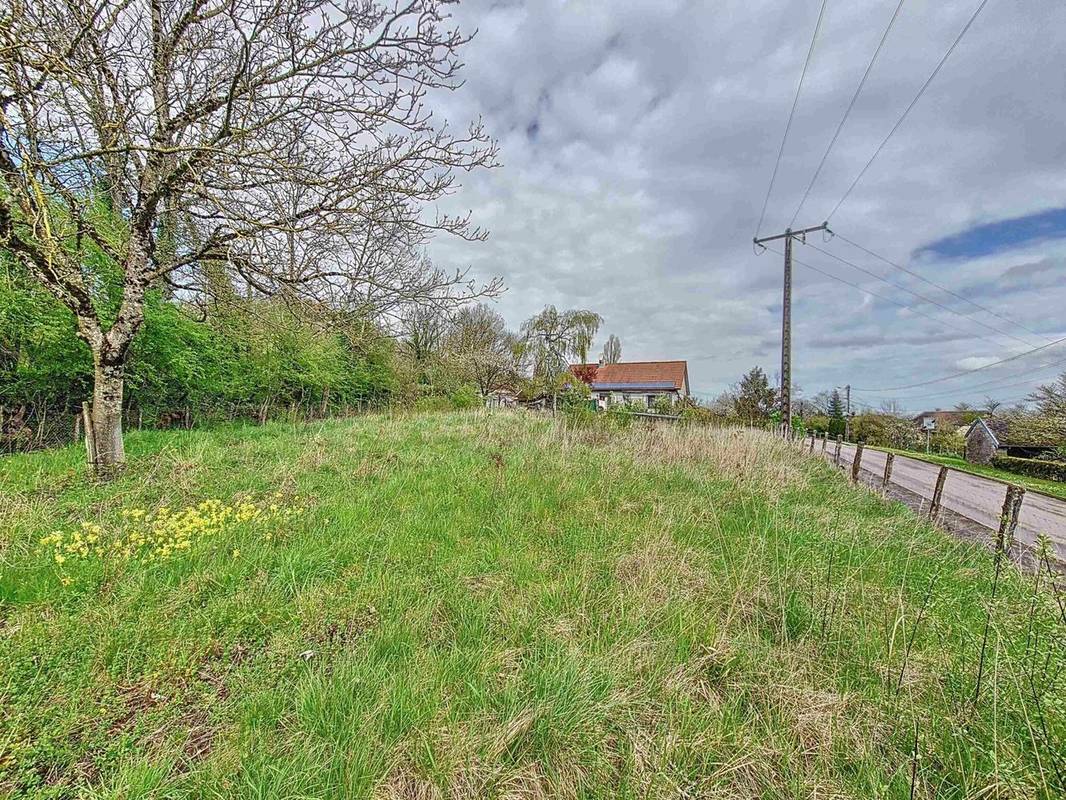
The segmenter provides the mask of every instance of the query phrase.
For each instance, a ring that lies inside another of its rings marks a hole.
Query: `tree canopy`
[[[768,419],[776,404],[777,392],[771,387],[767,376],[761,367],[756,366],[743,376],[733,393],[734,414],[741,419],[764,421]]]
[[[92,439],[93,461],[104,470],[123,462],[121,419],[127,365],[135,336],[145,324],[150,293],[158,290],[203,305],[218,291],[248,298],[280,296],[292,307],[307,299],[384,324],[398,320],[409,306],[454,304],[499,291],[497,280],[477,287],[464,274],[434,267],[422,247],[436,231],[478,240],[485,234],[466,217],[423,216],[423,208],[452,190],[457,172],[495,165],[496,147],[478,122],[459,129],[436,122],[426,102],[429,93],[459,88],[460,51],[470,38],[448,24],[445,0],[416,0],[396,6],[370,2],[228,0],[222,7],[191,0],[152,4],[105,0],[83,3],[23,0],[11,6],[0,25],[0,246],[74,316],[76,335],[88,346],[93,362]]]

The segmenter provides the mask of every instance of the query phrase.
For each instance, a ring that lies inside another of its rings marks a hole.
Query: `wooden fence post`
[[[997,557],[1004,551],[1007,534],[1010,524],[1015,491],[1015,486],[1010,483],[1006,488],[995,545],[995,552]]]
[[[840,464],[842,443],[842,436],[838,435],[836,439],[836,446],[835,450],[834,461],[835,465],[839,466]]]
[[[894,453],[889,453],[887,454],[883,478],[882,485],[882,489],[886,490],[891,478],[894,458]]]
[[[814,450],[815,440],[815,435],[812,431],[809,449],[809,454],[813,454]]]
[[[948,467],[941,467],[938,474],[934,489],[934,491],[929,510],[929,519],[935,522],[939,515],[941,508],[942,495],[948,471]]]
[[[828,436],[827,432],[823,432],[822,437],[822,441],[821,452],[824,454],[827,448],[827,436]]]
[[[1011,518],[1007,533],[1007,537],[1005,545],[1008,552],[1013,543],[1018,524],[1021,506],[1026,491],[1024,487],[1015,485],[1014,488],[1014,494],[1011,511]]]
[[[82,415],[84,423],[86,451],[88,461],[90,468],[95,468],[96,462],[95,439],[89,402],[86,401],[82,403]]]
[[[861,466],[861,460],[864,448],[864,444],[861,442],[857,443],[851,471],[852,482],[856,483],[859,481],[859,477]]]

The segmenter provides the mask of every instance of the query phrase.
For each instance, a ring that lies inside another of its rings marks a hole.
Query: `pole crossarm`
[[[824,222],[816,226],[796,230],[788,229],[783,233],[765,237],[753,239],[754,244],[759,245],[772,241],[789,237],[805,236],[808,233],[824,230],[831,233],[828,227],[828,222]]]

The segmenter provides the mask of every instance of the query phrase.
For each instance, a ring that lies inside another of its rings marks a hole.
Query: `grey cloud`
[[[751,239],[816,12],[809,3],[729,0],[712,4],[630,0],[607,3],[580,0],[568,3],[462,3],[455,14],[464,29],[480,31],[464,55],[466,84],[459,92],[433,95],[438,114],[457,122],[480,116],[500,139],[503,169],[469,175],[441,210],[471,212],[492,234],[485,244],[437,239],[430,252],[444,266],[469,267],[478,275],[501,274],[510,288],[498,305],[513,326],[546,304],[593,307],[607,319],[603,332],[620,335],[626,358],[689,358],[693,385],[710,395],[730,384],[756,361],[776,372],[780,301],[781,257],[752,254]],[[1051,242],[968,262],[907,261],[922,244],[985,222],[1066,204],[1066,165],[1061,145],[1066,109],[1057,94],[1060,54],[1066,50],[1066,8],[1052,0],[1038,0],[1020,14],[1007,4],[989,4],[935,82],[831,223],[840,233],[1049,337],[1066,334],[1066,282],[1055,279],[1066,259],[1066,242]],[[954,373],[954,362],[973,354],[971,330],[1004,342],[998,356],[1018,352],[1019,345],[806,249],[799,256],[831,273],[944,320],[941,326],[798,266],[795,273],[796,379],[811,391],[845,382],[885,385],[909,383],[911,376]],[[971,1],[947,0],[934,4],[907,4],[798,224],[820,222],[894,122],[973,9]],[[764,232],[786,226],[894,6],[891,2],[831,3],[767,214]],[[999,321],[836,240],[823,247],[979,320],[1003,328]]]

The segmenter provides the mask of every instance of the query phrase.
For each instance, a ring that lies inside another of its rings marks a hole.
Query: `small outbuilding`
[[[987,422],[979,416],[970,425],[965,435],[966,443],[965,457],[968,462],[978,464],[989,464],[1000,446],[1000,441]]]

